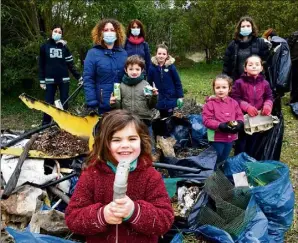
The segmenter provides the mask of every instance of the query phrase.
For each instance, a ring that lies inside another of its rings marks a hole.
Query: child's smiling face
[[[254,56],[252,56],[248,58],[245,65],[245,69],[244,69],[248,76],[258,76],[258,74],[262,72],[263,68],[262,63],[260,57]]]
[[[128,65],[125,71],[126,71],[127,75],[131,78],[136,78],[140,76],[142,72],[142,68],[137,64],[131,64],[129,65]]]
[[[141,152],[141,140],[139,134],[138,134],[134,123],[132,122],[131,122],[121,130],[118,131],[113,134],[112,139],[110,143],[110,150],[112,155],[118,162],[123,161],[131,162],[138,158]]]
[[[166,49],[162,48],[158,48],[157,50],[156,57],[159,64],[164,64],[168,56],[168,53]]]

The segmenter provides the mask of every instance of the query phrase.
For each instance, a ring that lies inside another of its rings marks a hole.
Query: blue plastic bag
[[[200,115],[194,115],[194,114],[188,116],[189,122],[191,123],[191,127],[192,145],[195,146],[205,146],[208,144],[207,135],[207,128],[203,125],[202,116]]]
[[[293,219],[295,198],[294,197],[294,193],[291,181],[290,180],[289,170],[287,165],[283,163],[276,161],[269,160],[265,161],[259,161],[265,163],[269,163],[280,166],[277,170],[281,176],[278,179],[270,183],[265,186],[261,186],[253,187],[251,190],[256,199],[257,204],[258,204],[266,216],[268,220],[268,231],[271,241],[276,242],[283,242],[285,233],[290,227],[292,223]],[[246,171],[246,163],[251,163],[255,162],[255,160],[243,153],[231,158],[228,158],[225,164],[225,172],[227,176],[244,171]]]
[[[19,243],[76,243],[73,241],[67,240],[57,237],[49,235],[38,234],[36,233],[31,233],[27,227],[25,231],[20,231],[13,229],[9,227],[6,227],[7,232],[12,236],[13,236],[16,242]]]

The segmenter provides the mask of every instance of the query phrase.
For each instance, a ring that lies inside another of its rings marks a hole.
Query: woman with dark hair
[[[110,103],[110,98],[113,91],[114,83],[120,83],[124,74],[124,67],[127,57],[127,52],[122,48],[125,41],[125,31],[121,23],[113,19],[103,19],[92,29],[92,37],[94,45],[88,52],[84,64],[84,71],[83,75],[84,79],[84,88],[87,107],[93,110],[95,109],[100,115],[111,110]]]
[[[147,75],[148,73],[149,67],[151,63],[151,58],[150,53],[149,46],[147,42],[145,42],[145,37],[146,39],[144,27],[141,21],[137,19],[134,19],[130,21],[130,22],[127,29],[127,39],[125,45],[125,49],[127,52],[128,56],[137,55],[141,56],[145,61],[145,69]]]
[[[82,81],[81,75],[79,74],[74,65],[73,57],[66,44],[66,40],[62,40],[63,30],[62,26],[55,24],[51,30],[51,36],[46,43],[42,45],[40,49],[39,62],[39,73],[40,87],[45,90],[45,101],[50,104],[54,104],[55,94],[58,87],[62,104],[67,100],[69,93],[69,85],[70,79],[68,69],[69,69],[75,78],[81,83]],[[47,124],[51,122],[51,118],[48,114],[44,114],[42,125]],[[68,107],[67,102],[62,108],[67,109]]]
[[[254,21],[251,17],[245,16],[240,18],[240,19],[236,26],[233,39],[228,46],[225,52],[224,59],[223,69],[223,73],[228,75],[233,78],[234,81],[238,79],[244,71],[244,64],[246,59],[253,54],[257,55],[261,57],[265,62],[269,54],[269,47],[267,43],[263,39],[258,37],[258,30],[256,25]]]

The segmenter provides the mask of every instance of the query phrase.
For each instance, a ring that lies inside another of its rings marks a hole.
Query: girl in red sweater
[[[174,216],[169,197],[166,190],[162,177],[152,166],[151,151],[151,142],[147,127],[137,116],[126,110],[113,110],[103,116],[99,125],[99,132],[96,134],[94,146],[86,163],[87,168],[83,172],[78,182],[74,193],[66,210],[65,216],[68,227],[75,233],[85,235],[88,243],[103,242],[116,242],[116,235],[118,238],[118,242],[127,242],[131,243],[136,242],[158,242],[158,236],[165,234],[170,228],[174,220]],[[130,161],[130,170],[126,195],[125,198],[113,200],[113,185],[115,177],[115,173],[118,161]],[[116,234],[116,225],[118,225],[118,231]]]

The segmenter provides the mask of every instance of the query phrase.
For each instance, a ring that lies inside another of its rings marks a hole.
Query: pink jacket
[[[223,122],[234,121],[243,121],[244,119],[242,112],[238,104],[235,100],[230,97],[223,98],[225,100],[212,96],[207,99],[206,105],[204,105],[202,114],[203,118],[203,123],[207,129],[208,141],[223,142],[232,142],[238,138],[238,134],[224,133],[218,130],[219,124]]]
[[[247,112],[248,105],[253,105],[256,109],[261,110],[265,104],[272,106],[273,104],[273,100],[272,91],[269,84],[262,75],[258,75],[256,79],[245,74],[242,74],[240,79],[236,80],[233,86],[231,96],[234,99],[239,103],[240,107],[243,112]]]

